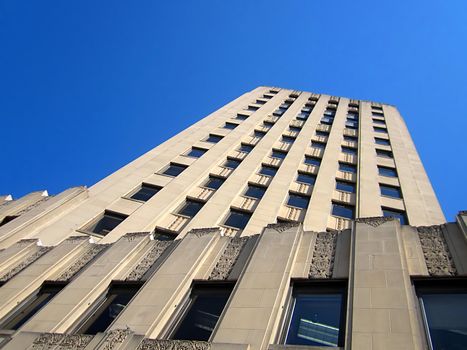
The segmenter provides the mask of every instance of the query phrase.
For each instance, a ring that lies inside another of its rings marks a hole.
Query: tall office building
[[[269,87],[261,87],[248,92],[89,188],[72,188],[54,197],[39,191],[14,201],[10,196],[0,197],[0,345],[7,349],[178,349],[278,350],[287,348],[314,349],[329,347],[352,349],[467,349],[467,212],[460,212],[455,223],[447,223],[406,127],[396,108],[392,105]]]

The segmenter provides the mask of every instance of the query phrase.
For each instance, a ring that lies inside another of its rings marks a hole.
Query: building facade
[[[6,349],[266,349],[298,348],[387,349],[467,349],[467,212],[460,212],[454,223],[447,223],[402,117],[392,105],[269,87],[261,87],[248,92],[89,188],[76,187],[51,197],[45,192],[33,193],[17,200],[5,195],[0,198],[0,345]]]

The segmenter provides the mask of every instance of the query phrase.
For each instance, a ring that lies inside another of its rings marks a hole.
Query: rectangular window
[[[228,158],[223,165],[223,167],[229,168],[231,169],[235,169],[240,165],[241,161],[236,159]]]
[[[253,136],[256,137],[262,138],[263,137],[266,135],[266,132],[257,130],[254,130]]]
[[[321,124],[328,125],[332,125],[334,118],[322,118],[320,122]]]
[[[346,192],[355,193],[355,191],[356,187],[354,183],[347,182],[343,181],[336,181],[336,188],[337,190]]]
[[[393,209],[385,208],[383,207],[382,209],[384,218],[385,217],[393,217],[399,220],[401,224],[402,225],[406,225],[409,223],[408,220],[406,213],[402,211],[398,211]]]
[[[66,283],[60,282],[44,282],[43,284],[37,293],[25,303],[16,308],[10,316],[0,325],[0,329],[7,330],[17,330],[37,313],[41,309],[50,302],[50,300],[62,290],[66,285]]]
[[[257,199],[261,199],[266,191],[266,188],[261,186],[249,185],[244,195],[248,197],[256,198]]]
[[[262,97],[266,99],[270,99],[274,96],[273,95],[267,94],[263,94],[263,96]]]
[[[215,283],[194,285],[191,292],[190,297],[183,313],[170,339],[180,340],[207,341],[209,340],[213,331],[217,324],[233,289],[233,283]]]
[[[263,121],[263,125],[269,129],[273,127],[275,123],[268,121]]]
[[[343,141],[356,142],[358,141],[358,138],[354,136],[352,136],[344,135],[343,139],[345,140]]]
[[[306,209],[308,207],[309,203],[310,197],[292,193],[289,193],[289,197],[287,203],[287,205],[300,208],[302,209]]]
[[[94,221],[84,229],[85,231],[105,236],[127,218],[127,215],[122,214],[108,211],[105,211],[104,214]]]
[[[316,130],[315,133],[316,136],[328,137],[329,135],[329,133],[324,131]]]
[[[211,176],[210,176],[208,180],[203,186],[204,187],[216,190],[220,188],[223,183],[224,183],[225,179],[217,177]]]
[[[241,211],[233,209],[231,209],[229,215],[224,223],[227,226],[233,227],[239,229],[244,229],[248,222],[251,217],[251,213]]]
[[[292,296],[289,315],[286,324],[285,344],[296,345],[324,347],[344,347],[345,334],[346,290],[343,283],[330,282],[332,283],[293,283]]]
[[[316,141],[312,141],[311,144],[312,147],[320,149],[325,149],[326,145],[326,143],[324,143]]]
[[[353,114],[349,113],[347,116],[347,120],[353,120],[358,121],[358,114]]]
[[[381,112],[372,111],[372,115],[378,117],[384,117],[384,114]]]
[[[265,175],[273,177],[277,172],[277,168],[263,165],[260,170],[258,174]]]
[[[254,147],[253,145],[246,144],[242,143],[239,148],[239,151],[246,153],[248,153],[252,151]]]
[[[191,149],[186,155],[190,157],[198,158],[202,156],[203,154],[207,152],[207,150],[205,149],[200,148],[196,147],[192,147]]]
[[[372,118],[374,119],[372,119],[374,124],[385,125],[386,125],[385,121],[384,120],[376,119]]]
[[[105,296],[100,301],[97,305],[98,305],[78,329],[77,333],[83,334],[94,335],[100,332],[104,332],[113,322],[124,309],[138,291],[142,285],[142,282],[125,282],[115,283],[113,282]]]
[[[399,187],[397,187],[385,185],[380,184],[380,187],[381,195],[394,198],[402,198],[402,193]]]
[[[348,219],[354,219],[354,208],[353,206],[335,203],[333,201],[332,208],[332,215],[345,218]]]
[[[304,121],[308,119],[309,115],[309,113],[305,113],[302,112],[300,113],[296,116],[297,121],[298,120]]]
[[[249,117],[248,115],[240,114],[241,113],[237,114],[236,118],[234,119],[241,120],[242,120],[242,121],[247,119]]]
[[[304,183],[310,185],[314,185],[316,180],[316,176],[304,173],[299,172],[296,180],[297,182]]]
[[[354,155],[357,155],[358,152],[357,149],[343,146],[342,145],[341,149],[343,153]]]
[[[162,189],[162,187],[145,184],[143,183],[139,189],[130,196],[131,199],[133,199],[145,202],[149,200],[151,198]]]
[[[289,131],[293,132],[297,132],[298,134],[301,130],[301,129],[300,127],[290,126],[289,127]]]
[[[254,106],[249,105],[246,110],[251,111],[257,111],[259,108],[260,107]]]
[[[326,116],[334,117],[335,115],[335,110],[333,109],[326,109],[323,114]]]
[[[175,177],[177,176],[185,170],[188,166],[180,164],[173,163],[169,163],[171,164],[162,172],[162,174]]]
[[[207,139],[205,139],[206,142],[215,143],[219,142],[223,137],[223,136],[212,134],[210,134]]]
[[[285,136],[283,135],[281,140],[282,142],[291,144],[294,143],[295,139],[294,137]]]
[[[380,138],[375,137],[374,140],[375,138],[375,143],[381,145],[385,145],[389,146],[390,145],[390,141],[386,139]]]
[[[256,102],[256,104],[261,104],[262,105],[266,103],[268,101],[260,100],[262,99],[257,99]]]
[[[345,124],[346,127],[350,129],[354,129],[354,130],[358,129],[358,124],[359,126],[358,122],[354,121],[346,121]]]
[[[315,157],[309,156],[305,156],[304,163],[308,165],[320,166],[321,162],[321,159]]]
[[[226,122],[223,127],[223,128],[231,130],[235,129],[235,128],[239,125],[237,124]]]
[[[339,170],[345,172],[356,173],[357,171],[357,167],[354,165],[346,163],[339,162]]]
[[[182,207],[179,209],[178,214],[181,215],[192,218],[193,217],[199,212],[204,205],[206,203],[202,202],[196,201],[189,199],[187,199]]]
[[[378,166],[378,169],[379,175],[389,177],[397,177],[397,172],[395,168],[384,167],[382,166]]]
[[[379,149],[376,149],[376,152],[377,156],[385,158],[393,158],[393,153],[390,151],[383,150]]]
[[[377,127],[373,127],[374,131],[380,133],[387,133],[387,129],[385,128]]]
[[[282,151],[277,150],[273,150],[271,154],[271,157],[280,159],[284,159],[286,157],[287,153]]]

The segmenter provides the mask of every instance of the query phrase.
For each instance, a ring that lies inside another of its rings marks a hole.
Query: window
[[[233,227],[238,229],[242,229],[246,226],[248,222],[251,217],[251,213],[241,211],[233,209],[231,209],[229,215],[226,220],[224,224],[227,226]]]
[[[262,138],[265,134],[266,136],[266,132],[261,131],[257,130],[254,130],[253,136],[256,137]]]
[[[324,131],[316,130],[315,133],[316,136],[328,137],[329,135],[329,133]]]
[[[219,142],[223,137],[223,136],[216,135],[212,134],[211,133],[207,139],[205,139],[206,142],[215,143]]]
[[[465,280],[443,281],[424,280],[419,282],[415,281],[416,292],[419,302],[428,343],[430,349],[436,350],[451,349],[465,349],[467,342],[467,311],[467,288]]]
[[[307,184],[312,185],[314,185],[316,180],[316,176],[304,173],[299,172],[296,181],[298,182]]]
[[[177,176],[185,170],[188,166],[180,164],[173,163],[169,163],[171,164],[162,172],[162,174],[171,176],[175,177]]]
[[[202,186],[204,187],[216,190],[221,187],[222,184],[224,183],[225,179],[217,177],[211,176],[210,176],[206,183]]]
[[[324,115],[327,116],[334,117],[335,115],[335,110],[333,109],[327,109],[324,111]]]
[[[239,151],[246,153],[248,153],[252,151],[254,147],[253,145],[246,144],[242,143],[239,148]]]
[[[237,114],[236,118],[234,118],[238,120],[242,120],[242,121],[247,119],[249,116],[247,115],[241,114]]]
[[[235,159],[229,158],[228,158],[223,165],[223,167],[230,168],[230,169],[234,169],[238,167],[240,165],[241,161]]]
[[[328,125],[332,125],[334,118],[329,118],[323,117],[320,122],[321,124]]]
[[[244,195],[248,197],[256,198],[257,199],[261,199],[266,191],[266,188],[264,187],[252,185],[249,185],[247,190]]]
[[[304,121],[308,119],[309,113],[300,112],[296,117],[297,120],[301,120]]]
[[[397,177],[397,173],[396,169],[387,167],[379,166],[378,165],[378,169],[379,175],[389,177]]]
[[[345,124],[346,127],[352,129],[358,129],[358,125],[359,125],[357,121],[346,121]]]
[[[274,96],[269,94],[265,94],[261,97],[268,99],[270,99]]]
[[[353,114],[349,113],[347,116],[347,120],[353,120],[358,121],[358,116],[357,114]]]
[[[326,143],[324,143],[316,141],[312,141],[311,144],[311,146],[315,148],[324,149],[326,147]]]
[[[380,187],[381,195],[390,197],[395,198],[402,198],[402,193],[399,187],[397,187],[385,185],[380,184]]]
[[[381,106],[377,106],[373,105],[371,106],[372,110],[378,111],[382,111],[382,107]]]
[[[230,296],[233,288],[233,284],[221,283],[211,283],[204,285],[194,285],[186,309],[174,331],[169,339],[182,340],[208,341]]]
[[[287,205],[300,208],[302,209],[306,209],[308,206],[310,197],[297,194],[289,193],[289,197],[287,203]]]
[[[294,143],[295,139],[294,137],[284,136],[283,134],[281,141],[285,143],[291,144]]]
[[[333,202],[332,207],[332,215],[349,219],[353,219],[354,217],[354,207],[349,205],[339,204]]]
[[[189,153],[186,154],[187,156],[197,158],[201,157],[207,150],[205,149],[194,147],[192,147]]]
[[[380,138],[376,138],[375,136],[374,140],[375,138],[375,143],[381,145],[385,145],[389,146],[390,145],[390,141],[386,139]]]
[[[289,131],[298,133],[302,130],[301,129],[300,127],[290,126],[289,127]]]
[[[314,157],[309,156],[305,156],[305,158],[304,163],[308,165],[320,166],[321,162],[321,159]]]
[[[275,123],[268,121],[263,121],[263,125],[269,129],[273,127]]]
[[[143,183],[139,189],[129,197],[133,199],[146,202],[147,201],[160,191],[161,187],[151,185]]]
[[[273,177],[277,172],[277,168],[263,165],[260,170],[258,174],[265,175]]]
[[[259,109],[259,107],[255,106],[253,106],[249,105],[246,110],[251,111],[255,111]]]
[[[235,129],[235,128],[239,125],[237,124],[226,122],[224,126],[223,127],[223,128],[231,130]]]
[[[385,158],[393,158],[393,153],[390,151],[383,150],[379,149],[376,149],[376,152],[377,156]]]
[[[37,293],[25,303],[16,308],[10,316],[6,318],[6,319],[0,327],[0,329],[7,330],[17,330],[31,318],[41,309],[50,302],[50,300],[66,286],[66,283],[62,282],[44,282],[43,284]]]
[[[355,193],[355,184],[353,183],[341,181],[336,181],[336,188],[337,190],[346,192]]]
[[[274,150],[273,150],[271,154],[271,157],[275,158],[284,159],[286,157],[287,153],[282,151]]]
[[[383,207],[382,209],[384,218],[385,217],[393,217],[399,220],[401,225],[407,225],[408,223],[408,219],[405,212],[392,209],[385,208]]]
[[[291,304],[289,308],[290,312],[286,325],[287,328],[284,341],[285,344],[323,347],[328,346],[333,347],[344,346],[344,341],[346,298],[345,286],[341,283],[316,283],[294,283],[293,286]]]
[[[108,211],[105,211],[104,214],[94,221],[88,226],[84,230],[88,232],[94,233],[105,236],[127,218],[127,215],[117,213]]]
[[[193,217],[195,216],[204,205],[204,204],[205,203],[196,201],[189,199],[187,199],[184,204],[180,209],[177,214],[192,218]]]
[[[88,317],[78,329],[77,333],[84,334],[94,335],[100,332],[104,332],[124,309],[140,288],[142,284],[141,282],[121,282],[119,283],[112,283],[106,295],[100,300],[96,309],[92,310]]]
[[[173,241],[175,238],[176,236],[177,235],[172,233],[166,232],[158,228],[157,227],[154,231],[153,236],[155,240],[162,241]],[[146,276],[149,273],[145,273]]]
[[[358,138],[354,136],[352,136],[344,135],[343,139],[345,140],[343,141],[353,142],[357,142],[358,140]]]
[[[381,112],[372,111],[372,115],[378,117],[384,117],[384,114]]]
[[[373,119],[373,123],[382,125],[386,125],[385,121],[384,120],[376,119],[373,118],[372,121]]]
[[[258,99],[256,100],[256,104],[261,104],[262,105],[266,103],[267,101],[262,100]]]
[[[354,155],[357,155],[357,149],[343,146],[342,145],[341,149],[343,153]]]
[[[9,216],[5,216],[1,222],[0,223],[0,227],[12,221],[18,217],[20,216],[11,215]]]
[[[339,162],[339,170],[344,172],[348,172],[355,173],[357,172],[357,167],[354,165],[346,163]]]
[[[374,131],[380,133],[387,133],[387,129],[385,128],[377,127],[373,127]]]

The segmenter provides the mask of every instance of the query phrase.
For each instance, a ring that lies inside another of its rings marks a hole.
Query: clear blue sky
[[[71,186],[92,184],[241,94],[260,85],[269,85],[396,104],[404,116],[448,220],[452,221],[458,210],[467,209],[466,165],[467,29],[467,1],[394,1],[253,1],[200,0],[194,1],[87,1],[32,1],[0,0],[0,146],[1,154],[0,193],[10,193],[17,197],[34,190],[48,189],[50,193],[57,193]]]

